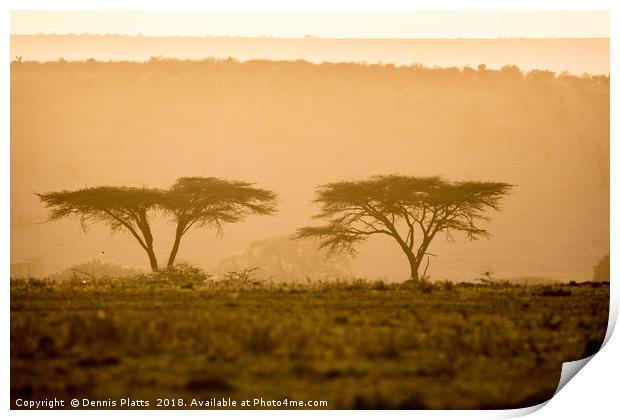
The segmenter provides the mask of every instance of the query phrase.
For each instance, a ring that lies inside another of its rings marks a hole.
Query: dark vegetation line
[[[574,75],[567,71],[557,73],[546,69],[521,70],[518,66],[511,64],[503,65],[499,70],[487,68],[486,64],[480,64],[475,68],[469,66],[461,67],[428,67],[419,63],[409,65],[379,64],[356,62],[332,62],[314,63],[304,60],[273,60],[255,59],[242,61],[232,58],[225,59],[207,58],[199,60],[152,57],[147,62],[131,61],[98,61],[92,58],[84,61],[70,61],[60,58],[55,61],[22,61],[22,57],[17,57],[11,62],[11,66],[20,66],[20,71],[61,70],[88,70],[90,77],[97,76],[97,71],[104,72],[113,71],[141,72],[150,70],[165,73],[187,72],[211,70],[234,77],[257,72],[280,78],[293,77],[300,80],[346,76],[351,83],[371,79],[375,82],[382,76],[386,77],[385,81],[396,83],[402,80],[422,80],[429,83],[489,82],[503,83],[508,81],[538,84],[552,82],[571,83],[586,86],[596,85],[609,86],[610,74],[590,74]]]

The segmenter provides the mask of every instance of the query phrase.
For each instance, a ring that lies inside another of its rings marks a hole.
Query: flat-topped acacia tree
[[[443,232],[450,237],[453,231],[463,232],[470,241],[491,235],[478,224],[491,219],[484,213],[488,210],[499,210],[499,202],[512,188],[511,184],[492,182],[451,182],[440,177],[419,177],[396,175],[385,175],[357,181],[341,181],[318,186],[315,202],[320,205],[321,211],[313,218],[325,221],[323,226],[301,228],[295,233],[295,238],[316,237],[321,240],[321,247],[327,249],[329,253],[344,252],[355,254],[357,245],[373,235],[381,234],[392,237],[399,245],[409,261],[411,281],[419,281],[421,277],[418,271],[432,241],[438,233]]]
[[[231,181],[214,178],[191,177],[179,179],[169,190],[123,187],[102,187],[86,188],[74,191],[64,191],[41,194],[36,194],[50,211],[49,222],[64,218],[77,218],[86,232],[88,222],[100,222],[109,225],[112,231],[128,230],[146,252],[153,272],[158,270],[158,263],[153,245],[154,241],[149,221],[149,213],[159,208],[172,216],[176,222],[175,239],[168,261],[168,267],[173,266],[183,235],[192,227],[211,227],[220,232],[224,224],[239,222],[251,214],[265,215],[274,213],[276,208],[276,194],[271,191],[253,187],[253,184],[243,181]]]
[[[193,227],[207,227],[215,229],[220,234],[224,224],[240,222],[250,215],[265,215],[272,214],[276,211],[277,195],[271,191],[254,187],[252,183],[241,181],[232,181],[211,177],[182,177],[167,192],[162,207],[176,220],[175,239],[168,260],[168,267],[173,265],[183,236]]]
[[[103,186],[82,189],[74,191],[64,191],[41,194],[37,194],[50,213],[48,220],[53,221],[63,218],[78,218],[82,228],[86,233],[88,222],[100,222],[109,225],[112,231],[119,231],[126,230],[135,238],[148,255],[150,265],[152,270],[158,270],[158,264],[153,245],[154,241],[149,222],[149,212],[161,203],[165,192],[159,189]]]

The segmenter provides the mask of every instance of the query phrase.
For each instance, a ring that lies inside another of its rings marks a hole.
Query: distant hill
[[[476,66],[483,63],[489,68],[498,69],[506,64],[514,64],[526,70],[545,69],[559,73],[566,71],[579,75],[583,73],[598,74],[608,74],[610,45],[608,38],[576,39],[368,39],[280,38],[204,37],[155,37],[116,35],[11,35],[11,58],[20,56],[25,60],[52,61],[62,57],[68,60],[85,60],[92,58],[105,61],[126,60],[147,61],[152,55],[182,59],[226,58],[231,57],[242,61],[254,59],[285,60],[296,60],[301,59],[316,63],[327,62],[349,62],[392,63],[398,65],[408,65],[419,63],[429,66],[451,67]]]

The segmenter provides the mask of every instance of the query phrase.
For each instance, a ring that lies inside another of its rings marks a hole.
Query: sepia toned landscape
[[[604,342],[609,310],[609,194],[610,86],[608,38],[446,40],[282,38],[20,34],[11,36],[11,405],[50,398],[89,400],[79,408],[119,408],[117,401],[150,401],[131,408],[491,409],[522,408],[548,401],[557,389],[562,363],[594,355]],[[222,407],[217,401],[274,401],[274,403]]]
[[[178,276],[101,279],[89,281],[14,281],[11,285],[11,399],[56,397],[101,400],[128,398],[156,401],[160,397],[182,399],[189,409],[192,401],[216,398],[310,401],[327,401],[327,409],[500,409],[528,407],[551,399],[559,381],[562,362],[590,356],[598,350],[606,333],[610,283],[577,283],[558,286],[514,286],[505,284],[435,283],[422,286],[358,281],[344,283],[256,284],[240,280],[214,282],[181,270]]]

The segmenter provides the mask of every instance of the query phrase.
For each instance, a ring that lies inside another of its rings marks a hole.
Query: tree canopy
[[[499,201],[513,188],[510,184],[494,182],[452,182],[440,177],[419,177],[396,175],[381,175],[358,181],[340,181],[319,186],[314,202],[319,204],[321,211],[314,217],[326,222],[323,226],[305,227],[298,230],[295,238],[316,237],[321,238],[321,247],[328,249],[329,253],[341,252],[356,253],[356,246],[372,235],[381,234],[394,238],[407,257],[410,265],[411,279],[416,281],[420,279],[419,268],[436,233],[443,232],[450,237],[454,231],[462,232],[471,240],[489,236],[489,232],[479,224],[491,220],[484,212],[490,209],[499,211]]]
[[[151,268],[155,270],[158,268],[153,246],[153,237],[150,227],[148,213],[162,202],[165,192],[158,189],[144,188],[101,186],[72,191],[62,191],[38,195],[46,208],[50,209],[50,215],[48,220],[52,221],[64,218],[77,218],[80,222],[82,229],[86,231],[88,222],[102,222],[108,224],[113,232],[125,230],[131,233],[148,255]]]
[[[276,210],[276,194],[270,191],[254,187],[251,183],[243,181],[231,181],[215,178],[191,177],[179,179],[169,190],[143,188],[102,186],[71,191],[52,192],[38,195],[50,213],[48,220],[53,221],[65,218],[77,218],[85,232],[89,222],[104,222],[114,231],[126,230],[135,238],[148,255],[151,269],[158,270],[158,263],[154,248],[154,239],[150,228],[149,213],[159,209],[173,216],[176,222],[175,239],[168,261],[168,266],[172,266],[178,251],[182,236],[193,226],[215,228],[219,234],[224,224],[240,222],[250,214],[262,215],[271,214]]]
[[[184,177],[177,180],[167,193],[162,206],[167,212],[173,215],[176,221],[175,240],[168,261],[168,266],[173,266],[182,236],[193,226],[214,228],[220,234],[223,224],[240,222],[246,217],[253,214],[260,215],[274,214],[276,207],[276,194],[271,191],[254,187],[252,183],[241,181],[232,181],[211,177]]]

